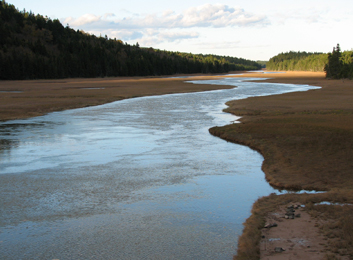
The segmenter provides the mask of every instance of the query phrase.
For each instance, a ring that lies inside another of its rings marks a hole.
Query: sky
[[[119,39],[130,44],[134,44],[138,42],[141,47],[151,47],[162,50],[221,55],[230,56],[254,60],[267,60],[281,52],[296,51],[319,52],[329,52],[339,43],[342,50],[353,50],[353,35],[352,31],[353,19],[353,0],[303,0],[287,1],[269,0],[265,1],[255,0],[240,1],[234,0],[207,0],[179,0],[175,1],[155,0],[144,1],[140,0],[62,0],[58,1],[46,0],[7,0],[6,2],[15,5],[20,11],[25,10],[54,19],[58,19],[66,26],[100,36]]]

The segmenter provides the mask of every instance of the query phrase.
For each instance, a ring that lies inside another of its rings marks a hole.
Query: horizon
[[[181,0],[177,3],[167,3],[157,0],[152,0],[147,4],[139,0],[131,0],[127,2],[117,3],[106,0],[101,0],[99,5],[92,1],[76,1],[75,6],[67,0],[58,2],[50,1],[45,4],[38,0],[34,0],[30,2],[23,0],[5,1],[21,11],[25,10],[54,19],[59,19],[64,26],[68,25],[75,30],[81,30],[97,36],[107,36],[112,39],[116,38],[131,45],[138,43],[142,47],[171,51],[199,54],[209,54],[242,58],[257,61],[267,61],[272,57],[282,52],[299,51],[329,53],[338,42],[343,50],[351,50],[352,48],[348,25],[353,23],[353,18],[348,11],[353,9],[353,1],[338,0],[333,7],[329,1],[307,1],[299,0],[294,5],[275,0],[265,1],[256,1],[233,4],[234,1],[225,0],[220,3],[216,1],[205,1],[195,0],[191,6],[189,1]]]

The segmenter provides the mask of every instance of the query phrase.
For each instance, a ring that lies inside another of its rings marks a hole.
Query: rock
[[[296,218],[300,218],[301,216],[301,214],[296,214],[295,216]]]
[[[264,227],[264,228],[268,228],[277,227],[278,226],[277,223],[267,223]]]
[[[286,219],[294,219],[295,216],[294,213],[286,213],[285,216]]]
[[[274,251],[277,253],[281,253],[286,250],[281,247],[275,247]]]

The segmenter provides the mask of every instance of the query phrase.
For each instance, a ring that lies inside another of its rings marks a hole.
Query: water
[[[23,120],[17,120],[0,123],[0,202],[0,259],[231,259],[236,250],[237,240],[242,231],[242,224],[249,215],[252,204],[259,197],[275,191],[266,183],[261,167],[263,159],[261,155],[247,147],[226,142],[209,134],[208,128],[228,124],[237,117],[222,112],[226,101],[254,96],[262,96],[294,91],[305,91],[315,87],[266,83],[250,83],[232,77],[219,80],[212,80],[205,83],[239,86],[234,89],[185,94],[178,94],[130,99],[99,106],[52,113],[44,116]],[[195,85],[206,81],[193,81]]]

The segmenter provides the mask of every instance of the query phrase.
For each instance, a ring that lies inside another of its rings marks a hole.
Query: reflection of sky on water
[[[242,82],[241,79],[228,78],[205,83],[239,86],[234,89],[185,94],[178,94],[130,99],[99,106],[52,113],[45,116],[24,120],[17,120],[0,123],[0,139],[7,141],[7,153],[0,153],[0,199],[3,203],[0,212],[0,239],[5,257],[18,258],[25,252],[31,256],[39,255],[43,258],[88,258],[97,253],[99,258],[114,259],[139,259],[143,256],[148,259],[229,259],[235,251],[237,238],[242,229],[242,224],[248,216],[253,202],[259,197],[274,191],[266,182],[261,170],[262,156],[246,147],[226,142],[209,134],[208,130],[211,126],[228,124],[237,117],[222,112],[226,101],[257,95],[267,95],[284,92],[308,90],[308,86]],[[197,84],[206,81],[193,81]]]

